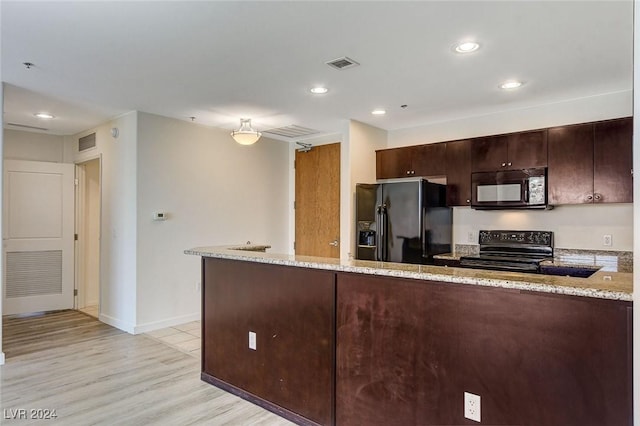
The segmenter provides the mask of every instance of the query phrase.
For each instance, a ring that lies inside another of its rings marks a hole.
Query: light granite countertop
[[[349,260],[330,258],[266,253],[267,245],[240,245],[236,246],[218,246],[198,247],[186,250],[184,254],[288,266],[385,276],[484,286],[606,299],[632,301],[633,277],[631,273],[599,271],[588,278],[577,278],[562,276],[543,275],[461,268],[358,260]]]

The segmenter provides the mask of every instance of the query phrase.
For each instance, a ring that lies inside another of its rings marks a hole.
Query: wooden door
[[[566,204],[580,204],[593,202],[593,123],[558,127],[548,129],[548,192],[549,204],[555,205]]]
[[[594,203],[633,203],[632,154],[632,144],[633,122],[632,118],[623,118],[625,119],[612,120],[596,123],[594,130]]]
[[[507,168],[513,170],[518,169],[547,167],[547,155],[548,151],[547,144],[547,134],[546,130],[537,130],[539,131],[521,132],[515,133],[508,135],[508,157]]]
[[[472,172],[495,171],[507,168],[508,148],[508,137],[504,135],[472,139],[474,140],[471,146]]]
[[[340,143],[316,146],[307,152],[296,151],[295,168],[295,254],[300,255],[340,258]]]
[[[470,206],[471,196],[471,140],[461,140],[459,141],[447,142],[446,152],[447,202],[447,206]]]
[[[3,243],[5,290],[3,297],[3,314],[17,314],[74,308],[74,164],[7,160],[4,164]]]
[[[376,178],[380,179],[399,178],[411,176],[411,148],[398,148],[396,149],[391,149],[376,151]]]

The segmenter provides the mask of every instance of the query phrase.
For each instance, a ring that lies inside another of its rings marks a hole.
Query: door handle
[[[329,243],[330,246],[337,247],[339,244],[339,240],[337,239]]]

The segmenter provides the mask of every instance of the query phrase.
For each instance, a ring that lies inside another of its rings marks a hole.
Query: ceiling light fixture
[[[310,92],[314,94],[324,94],[328,92],[328,89],[325,87],[314,87],[310,89]]]
[[[382,109],[376,109],[371,112],[372,115],[384,115],[386,114],[386,110]]]
[[[506,90],[515,89],[520,87],[524,84],[522,82],[515,80],[510,80],[503,83],[499,86],[502,89]]]
[[[35,117],[43,119],[51,119],[55,118],[52,114],[43,112],[39,112],[34,114]]]
[[[241,124],[239,129],[231,132],[231,135],[236,142],[242,145],[251,145],[258,141],[261,137],[261,133],[255,130],[251,126],[251,119],[240,119]]]
[[[480,45],[476,42],[470,41],[466,41],[468,42],[462,42],[455,45],[454,48],[455,52],[460,53],[470,53],[475,51],[479,49]]]

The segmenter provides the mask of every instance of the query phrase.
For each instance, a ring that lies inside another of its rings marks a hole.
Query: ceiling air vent
[[[338,58],[330,61],[326,62],[326,64],[336,69],[341,70],[354,67],[360,65],[359,63],[345,56],[345,57]]]
[[[262,131],[263,134],[271,134],[283,137],[292,138],[304,137],[320,133],[320,131],[300,126],[293,125],[276,128]]]
[[[49,129],[45,128],[27,125],[20,124],[14,123],[6,123],[7,126],[11,126],[28,129],[37,130],[46,131]]]
[[[85,151],[89,149],[94,148],[96,145],[96,135],[97,134],[93,133],[86,136],[79,138],[78,142],[79,152]]]

